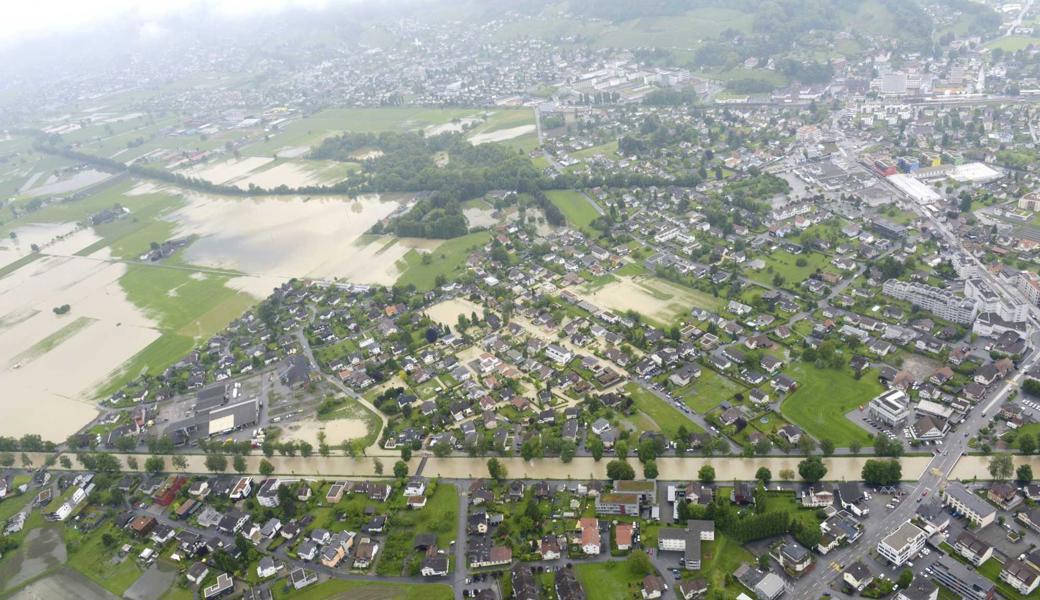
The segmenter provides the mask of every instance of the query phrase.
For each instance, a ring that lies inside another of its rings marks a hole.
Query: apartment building
[[[920,283],[900,281],[893,279],[889,279],[883,284],[882,293],[897,299],[907,301],[926,310],[943,319],[960,324],[970,324],[978,312],[974,301],[957,295],[950,291]]]
[[[872,418],[884,423],[889,426],[895,427],[902,426],[911,415],[909,405],[910,399],[903,390],[893,389],[885,392],[871,400],[868,406],[868,413]]]
[[[942,492],[943,504],[952,508],[957,512],[964,516],[978,528],[982,528],[990,524],[995,520],[997,511],[993,506],[972,492],[962,484],[954,482],[949,484]]]
[[[906,522],[878,543],[878,553],[887,560],[897,567],[903,565],[909,561],[923,549],[927,538],[925,532],[910,522]]]

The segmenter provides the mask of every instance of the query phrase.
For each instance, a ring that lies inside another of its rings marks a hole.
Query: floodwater
[[[154,321],[128,300],[119,282],[127,267],[123,263],[106,261],[108,250],[104,249],[91,257],[45,256],[16,270],[0,280],[0,355],[0,387],[5,393],[0,401],[4,408],[4,418],[0,420],[0,435],[18,436],[34,432],[49,440],[61,441],[95,417],[97,412],[92,403],[94,390],[113,372],[159,336]],[[68,315],[55,315],[52,308],[68,303],[72,309]],[[89,319],[83,327],[68,327],[82,317]]]
[[[427,126],[423,130],[424,135],[428,137],[444,133],[460,133],[464,131],[469,127],[482,121],[477,117],[466,117],[453,122]]]
[[[496,212],[492,209],[480,208],[464,208],[463,213],[467,220],[470,227],[491,227],[497,224],[499,220],[492,215]]]
[[[378,241],[366,244],[358,241],[376,222],[386,218],[400,207],[400,203],[383,201],[375,194],[348,200],[333,198],[273,197],[234,199],[195,194],[188,196],[188,205],[168,217],[178,225],[176,236],[197,235],[198,239],[186,249],[186,260],[191,264],[239,271],[246,275],[263,277],[259,284],[268,295],[271,283],[295,277],[323,279],[341,279],[357,283],[392,284],[399,274],[396,264],[409,249],[403,244]],[[249,289],[254,282],[241,281],[233,283]]]
[[[45,571],[65,563],[67,559],[67,551],[59,527],[43,527],[30,530],[26,535],[23,546],[0,569],[0,580],[4,580],[4,585],[0,589],[9,589],[40,575]]]
[[[348,419],[324,421],[312,420],[302,422],[288,428],[283,433],[283,437],[289,440],[306,441],[310,443],[316,448],[319,444],[318,433],[324,431],[326,438],[326,443],[332,446],[336,446],[346,440],[350,440],[364,438],[368,432],[366,422],[361,419]]]
[[[14,594],[9,600],[118,600],[118,598],[81,574],[69,568],[64,568],[59,571],[31,583]]]
[[[163,563],[153,563],[126,591],[123,596],[128,600],[151,600],[161,597],[173,585],[178,573],[176,567]],[[131,557],[125,560],[132,560]]]
[[[218,184],[231,183],[247,176],[252,172],[275,160],[270,157],[244,157],[239,159],[231,159],[213,164],[198,165],[185,170],[183,174],[196,177]]]
[[[492,131],[485,133],[481,133],[471,136],[468,140],[474,145],[506,141],[534,132],[537,127],[533,124],[519,126]]]
[[[670,322],[693,304],[683,302],[681,295],[682,291],[661,281],[652,281],[652,288],[661,293],[661,298],[651,293],[644,285],[651,286],[651,282],[643,283],[629,277],[620,277],[615,281],[607,284],[590,293],[585,293],[579,288],[570,291],[602,309],[610,309],[620,313],[633,310],[661,321]],[[662,295],[673,296],[666,299]]]
[[[472,313],[482,314],[483,308],[468,300],[461,298],[455,298],[440,302],[428,308],[425,312],[432,320],[444,325],[455,327],[458,321],[459,315],[465,315],[468,319]]]
[[[752,480],[759,467],[769,468],[778,481],[780,470],[789,469],[795,472],[802,457],[717,457],[657,458],[661,480],[695,480],[700,467],[708,463],[716,469],[717,480]],[[268,459],[275,466],[275,473],[325,477],[371,477],[376,475],[375,459],[379,458],[385,467],[399,456],[397,451],[381,450],[356,459],[338,453],[329,457],[289,457],[276,455]],[[518,457],[500,457],[499,461],[506,467],[509,477],[566,480],[606,479],[606,458],[596,462],[590,457],[575,457],[570,464],[555,458],[526,461]],[[440,458],[430,456],[423,472],[424,476],[448,478],[474,478],[487,477],[487,457],[469,457],[463,456]],[[822,459],[828,470],[827,481],[859,480],[864,462],[874,457],[866,455],[858,457],[831,457]],[[931,460],[931,456],[911,456],[901,458],[904,480],[913,481],[921,477]],[[188,463],[187,472],[206,473],[204,454],[186,455]],[[257,473],[262,455],[246,456],[247,472]],[[413,473],[422,458],[414,455],[408,464]],[[985,463],[986,457],[965,457],[962,461]],[[1035,466],[1040,466],[1040,457],[1031,457]],[[119,455],[121,461],[125,463],[125,455]],[[976,468],[973,463],[966,471]]]
[[[235,181],[234,185],[242,189],[246,189],[252,184],[264,189],[272,189],[284,184],[292,188],[329,183],[334,182],[337,178],[328,176],[328,165],[320,162],[312,161],[308,162],[284,162],[267,169],[255,171],[248,175]]]
[[[112,174],[90,169],[86,169],[78,172],[72,176],[64,179],[50,178],[42,185],[23,191],[24,195],[32,197],[70,193],[107,180],[113,176]]]

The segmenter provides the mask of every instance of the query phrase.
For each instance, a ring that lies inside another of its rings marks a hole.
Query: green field
[[[382,583],[351,580],[334,579],[296,591],[289,586],[276,585],[271,588],[274,593],[274,597],[280,600],[451,600],[454,596],[451,586],[443,584],[412,584]]]
[[[390,521],[390,530],[386,540],[383,555],[377,565],[377,573],[386,576],[401,576],[406,560],[412,553],[412,544],[417,533],[436,533],[438,547],[448,550],[455,539],[458,510],[458,494],[455,486],[445,483],[440,483],[433,494],[429,495],[426,507],[416,510],[403,509],[394,514]],[[415,570],[421,557],[411,556],[411,564]]]
[[[406,131],[420,130],[429,126],[444,124],[466,117],[479,117],[484,114],[484,110],[471,108],[455,108],[447,109],[415,107],[330,108],[306,117],[292,121],[267,140],[248,145],[243,149],[245,154],[257,156],[268,156],[282,149],[316,145],[327,137],[347,131],[363,132]],[[531,110],[515,110],[503,109],[492,112],[484,123],[473,129],[478,132],[488,132],[535,122]]]
[[[587,197],[582,192],[571,190],[547,191],[546,194],[549,198],[563,213],[569,224],[579,229],[585,229],[600,215]]]
[[[739,583],[734,582],[727,586],[727,576],[733,573],[742,563],[754,563],[754,557],[738,543],[717,531],[715,541],[702,543],[702,572],[694,576],[705,578],[708,582],[709,588],[713,590],[726,590],[725,598],[736,598],[744,589]]]
[[[986,46],[992,49],[999,48],[1007,52],[1015,52],[1025,49],[1030,46],[1040,46],[1040,38],[1028,36],[1009,36],[1007,37],[1001,37],[987,43]]]
[[[822,254],[811,252],[805,252],[799,255],[795,255],[783,250],[778,250],[765,258],[767,268],[754,273],[748,276],[754,280],[771,286],[774,275],[778,274],[785,278],[787,287],[797,286],[817,270],[825,268],[829,263],[829,258]],[[798,266],[796,262],[800,259],[806,260],[806,266]],[[768,271],[769,267],[772,267],[772,272]]]
[[[603,563],[590,563],[574,565],[575,573],[584,588],[587,598],[599,600],[628,600],[639,595],[642,582],[642,577],[631,573],[627,565],[620,561],[610,561]]]
[[[735,394],[739,392],[746,392],[748,388],[708,368],[702,368],[701,376],[680,392],[682,398],[685,404],[700,414],[705,414],[709,411],[725,401],[732,401]]]
[[[687,418],[684,414],[653,394],[634,383],[630,383],[625,386],[625,392],[630,395],[633,400],[635,409],[643,413],[655,422],[662,432],[672,440],[676,437],[679,426],[685,426],[690,433],[704,431],[698,425]]]
[[[70,528],[63,528],[68,548],[68,565],[119,597],[135,582],[142,572],[137,565],[132,554],[116,565],[111,561],[112,553],[103,546],[102,537],[105,532],[111,533],[119,540],[120,534],[112,525],[105,525],[87,534],[83,534]]]
[[[877,380],[877,371],[869,370],[858,380],[846,369],[818,369],[812,364],[796,363],[784,372],[798,382],[798,389],[781,404],[782,415],[817,439],[830,439],[839,447],[847,447],[854,439],[869,447],[871,442],[867,433],[845,417],[846,413],[868,403],[885,389]]]
[[[488,242],[491,236],[489,232],[477,232],[446,241],[430,254],[431,264],[422,264],[422,254],[416,250],[411,250],[397,263],[402,272],[395,284],[400,285],[415,285],[418,290],[433,290],[438,275],[443,275],[450,281],[459,273],[464,271],[464,265],[468,255]]]

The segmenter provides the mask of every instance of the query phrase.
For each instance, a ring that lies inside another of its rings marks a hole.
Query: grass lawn
[[[734,582],[727,587],[726,582],[726,576],[732,573],[743,563],[754,563],[754,558],[750,552],[724,534],[716,532],[716,540],[702,543],[702,572],[694,573],[690,577],[704,577],[707,581],[710,590],[726,590],[725,597],[730,598],[736,598],[740,593],[745,591],[739,583]]]
[[[412,552],[412,543],[418,533],[435,533],[437,537],[437,545],[447,551],[456,534],[458,499],[457,489],[451,484],[438,484],[434,493],[428,497],[427,504],[424,508],[417,510],[404,509],[394,514],[390,521],[390,530],[380,559],[377,565],[377,573],[386,576],[401,576],[407,562],[410,570],[418,571],[420,555],[409,556]]]
[[[770,255],[765,259],[767,268],[757,272],[750,276],[754,280],[767,284],[771,284],[774,276],[778,274],[784,277],[788,286],[796,286],[807,278],[819,268],[825,268],[829,263],[829,258],[819,253],[807,252],[797,255],[782,250],[778,250]],[[805,266],[797,266],[798,259],[804,259],[806,262]],[[772,267],[772,272],[768,272],[768,267]]]
[[[700,414],[705,414],[724,401],[733,399],[734,394],[746,392],[748,388],[708,368],[702,368],[700,377],[681,392],[681,396],[685,404]]]
[[[839,447],[847,447],[854,439],[869,447],[871,442],[866,432],[844,417],[846,413],[868,402],[885,389],[877,380],[876,370],[867,371],[858,381],[848,369],[817,369],[814,365],[798,362],[784,372],[798,382],[798,389],[781,404],[781,414],[817,439],[830,439]]]
[[[181,359],[185,355],[194,347],[194,339],[170,333],[164,333],[109,376],[104,385],[97,390],[95,397],[106,397],[112,395],[127,383],[142,374],[156,374],[162,372],[165,368]]]
[[[618,142],[615,140],[609,142],[571,153],[571,157],[578,159],[586,159],[598,155],[602,155],[608,157],[615,157],[618,149]]]
[[[766,508],[765,512],[786,512],[795,520],[800,521],[809,526],[818,526],[819,521],[816,517],[816,509],[808,509],[802,508],[796,499],[794,493],[784,492],[767,492],[766,497]]]
[[[410,250],[397,265],[403,270],[397,281],[397,285],[405,285],[412,284],[421,290],[430,290],[434,288],[437,275],[443,275],[450,281],[463,266],[468,255],[474,250],[478,249],[488,242],[491,233],[485,232],[477,232],[446,241],[435,250],[430,253],[431,259],[430,264],[422,264],[422,254],[415,250]]]
[[[590,223],[598,217],[599,213],[587,198],[581,192],[572,190],[546,191],[548,197],[563,213],[569,224],[578,229],[586,229]]]
[[[1019,593],[1007,583],[1000,580],[999,574],[1003,566],[996,558],[991,558],[976,568],[977,572],[995,583],[998,589],[999,595],[1009,600],[1034,600],[1040,598],[1040,589],[1036,590],[1027,596]]]
[[[453,600],[453,589],[447,584],[411,584],[383,583],[348,580],[333,579],[328,581],[296,591],[290,587],[288,591],[281,585],[271,586],[275,598],[297,600]]]
[[[1031,45],[1034,46],[1040,46],[1040,38],[1027,36],[1015,36],[1002,37],[987,43],[986,46],[992,49],[996,48],[1000,48],[1007,52],[1016,52],[1026,48]]]
[[[109,533],[118,540],[122,538],[122,534],[110,525],[105,525],[85,535],[69,528],[63,529],[68,549],[68,565],[119,597],[138,579],[142,572],[134,560],[134,552],[121,562],[113,565],[112,558],[115,553],[105,548],[102,542],[103,533]]]
[[[194,600],[195,594],[191,589],[186,589],[179,586],[175,582],[165,594],[159,600]]]
[[[633,399],[635,409],[644,414],[655,422],[662,432],[671,439],[675,438],[680,425],[684,425],[689,432],[699,432],[703,431],[698,425],[688,419],[684,414],[650,392],[633,383],[625,385],[625,390]]]
[[[610,561],[603,563],[593,563],[579,564],[575,566],[576,576],[584,588],[587,598],[599,600],[628,600],[639,594],[639,590],[642,583],[642,577],[631,573],[625,563],[620,561]]]

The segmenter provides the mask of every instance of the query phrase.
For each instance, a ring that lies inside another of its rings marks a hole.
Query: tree
[[[827,469],[823,464],[821,458],[817,456],[810,456],[800,462],[798,466],[798,472],[802,479],[808,483],[814,483],[820,481],[827,474]]]
[[[233,468],[236,472],[241,474],[245,472],[247,467],[245,457],[239,454],[233,455],[232,464]]]
[[[72,464],[71,460],[67,455],[62,455],[59,460],[61,467],[65,469],[72,469]]]
[[[862,448],[862,443],[858,440],[853,440],[849,445],[850,452],[854,455],[858,455],[858,454]]]
[[[820,442],[820,449],[824,456],[832,456],[835,450],[835,446],[834,442],[829,439],[821,439]]]
[[[643,466],[644,470],[644,478],[650,480],[658,478],[658,469],[655,460],[650,460],[645,462]]]
[[[313,452],[313,446],[309,443],[305,441],[299,441],[298,446],[301,456],[305,458],[312,456]]]
[[[866,484],[877,486],[887,486],[897,484],[901,479],[901,466],[898,460],[894,459],[884,460],[869,459],[864,464],[861,471],[861,477]]]
[[[383,462],[378,458],[373,458],[373,464],[374,472],[378,475],[382,475],[384,470]]]
[[[521,447],[521,456],[525,461],[529,461],[535,458],[539,458],[543,456],[543,449],[541,439],[541,437],[536,435],[531,437],[524,442]]]
[[[812,453],[816,448],[816,443],[814,439],[803,433],[799,439],[797,444],[802,453],[808,455]]]
[[[610,480],[631,480],[635,478],[635,473],[633,467],[624,460],[611,460],[607,466],[607,475]]]
[[[994,479],[1000,481],[1005,481],[1011,478],[1014,471],[1014,463],[1011,455],[1007,453],[998,453],[991,457],[988,468],[989,472]]]
[[[586,445],[595,461],[598,462],[602,458],[604,451],[604,445],[601,439],[597,436],[591,436],[591,439],[586,442]]]
[[[756,472],[755,479],[761,482],[765,487],[769,484],[772,478],[772,474],[769,468],[765,467],[760,467]]]
[[[138,461],[136,457],[132,456],[128,456],[126,459],[128,469],[136,471],[138,468]]]
[[[187,459],[182,455],[177,455],[173,456],[172,461],[173,466],[178,469],[184,471],[187,467]]]
[[[9,452],[0,453],[0,466],[9,467],[13,466],[15,462],[15,457],[13,453]]]
[[[876,435],[874,442],[874,451],[876,456],[884,456],[896,458],[902,456],[904,449],[901,442],[886,435]]]
[[[790,481],[794,479],[795,475],[794,471],[790,469],[781,469],[779,473],[780,479],[784,481]]]
[[[404,479],[408,474],[408,466],[406,462],[400,460],[394,463],[393,471],[395,478]]]
[[[618,458],[622,460],[627,459],[628,453],[628,444],[624,441],[618,441],[615,445],[615,453]]]
[[[904,569],[901,573],[896,583],[900,589],[904,590],[912,583],[913,579],[913,572],[909,569]]]
[[[626,566],[633,577],[642,578],[655,572],[655,569],[646,552],[641,550],[635,550],[625,560]]]
[[[226,471],[228,464],[227,458],[225,455],[218,453],[211,453],[206,455],[205,463],[206,469],[214,473],[218,472],[222,472]]]
[[[446,441],[443,440],[436,443],[433,447],[433,451],[435,456],[439,458],[444,458],[451,454],[452,448]]]
[[[1020,451],[1024,454],[1033,454],[1036,450],[1036,438],[1027,432],[1018,435],[1016,439],[1017,445]]]
[[[570,463],[573,459],[576,453],[576,446],[574,442],[569,440],[564,440],[561,445],[560,450],[560,456],[563,463]]]
[[[498,459],[493,457],[487,461],[487,467],[490,477],[497,482],[503,481],[507,476],[507,472],[505,467]]]
[[[165,462],[162,456],[154,455],[146,459],[144,465],[145,471],[154,476],[157,475],[165,470]]]
[[[713,483],[715,481],[716,473],[714,467],[710,465],[703,465],[698,472],[698,480],[705,485]]]
[[[412,451],[411,446],[405,445],[401,447],[401,460],[405,462],[409,461],[412,455]]]
[[[1033,477],[1031,466],[1027,464],[1021,464],[1016,471],[1016,480],[1022,484],[1032,483]]]
[[[274,473],[275,469],[272,463],[266,459],[261,459],[259,466],[259,471],[264,477],[269,476]]]

